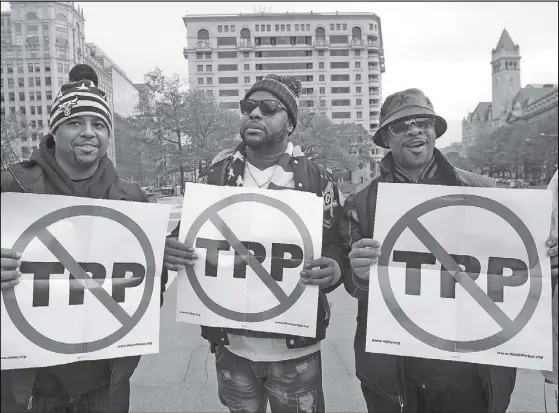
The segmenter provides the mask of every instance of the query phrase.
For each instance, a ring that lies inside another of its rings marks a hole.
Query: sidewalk
[[[218,400],[214,356],[210,353],[208,343],[201,338],[199,326],[176,322],[175,317],[176,289],[173,281],[165,294],[165,303],[161,312],[160,354],[144,356],[132,378],[131,403],[130,413],[181,412],[228,412]],[[327,339],[322,342],[323,378],[327,412],[366,412],[365,404],[354,371],[353,342],[356,312],[356,301],[341,287],[328,296],[332,305],[332,321],[327,333]],[[539,371],[519,370],[515,390],[508,412],[515,413],[544,412],[543,395],[543,377]]]

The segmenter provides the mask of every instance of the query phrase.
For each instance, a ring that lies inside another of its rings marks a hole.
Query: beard
[[[97,154],[97,156],[90,158],[83,159],[79,157],[74,152],[74,159],[77,165],[81,166],[85,168],[90,167],[98,163],[102,157],[100,153]]]
[[[287,133],[287,129],[288,127],[287,123],[278,131],[270,134],[265,127],[257,127],[263,132],[263,136],[259,141],[247,140],[245,136],[247,129],[255,126],[249,122],[245,125],[240,134],[243,141],[246,145],[255,148],[275,146],[279,144],[284,140]]]

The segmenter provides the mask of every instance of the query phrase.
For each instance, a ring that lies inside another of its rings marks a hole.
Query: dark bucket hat
[[[381,147],[388,148],[384,143],[380,132],[396,121],[404,120],[415,117],[430,117],[435,119],[435,130],[437,139],[447,131],[447,124],[445,120],[434,112],[433,106],[429,98],[419,89],[408,89],[401,92],[394,93],[386,98],[381,108],[380,117],[380,126],[373,136],[373,140],[376,145]]]

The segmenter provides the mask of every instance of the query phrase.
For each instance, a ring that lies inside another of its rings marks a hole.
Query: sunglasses
[[[273,100],[260,100],[258,101],[250,99],[245,99],[240,101],[240,110],[243,115],[249,115],[258,107],[261,113],[266,116],[270,116],[276,114],[279,108],[280,109],[286,110],[284,106],[280,104],[280,102]]]
[[[431,118],[414,118],[408,120],[397,122],[390,125],[388,127],[390,131],[393,135],[398,136],[405,135],[410,129],[412,124],[414,124],[421,130],[425,132],[434,127],[435,121]]]

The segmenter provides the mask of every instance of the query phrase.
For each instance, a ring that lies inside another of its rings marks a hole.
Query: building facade
[[[59,2],[20,1],[10,2],[11,10],[1,13],[1,108],[1,116],[25,118],[34,132],[13,141],[13,149],[19,159],[28,159],[34,149],[38,147],[40,136],[48,131],[48,120],[53,98],[63,84],[67,82],[68,73],[72,66],[83,62],[85,43],[83,12],[74,6],[72,2]]]
[[[261,13],[230,15],[187,15],[183,19],[187,32],[187,45],[183,50],[184,57],[188,60],[190,87],[204,90],[228,108],[238,109],[239,101],[254,83],[270,73],[296,76],[302,81],[302,93],[298,104],[325,112],[334,123],[351,122],[362,125],[371,135],[378,130],[380,110],[382,99],[382,74],[385,70],[385,65],[380,17],[372,13]],[[371,150],[372,163],[378,163],[384,153],[383,149],[375,146]],[[364,168],[365,179],[369,178],[370,170]]]
[[[475,109],[464,118],[462,124],[462,151],[466,150],[480,138],[487,137],[496,129],[507,124],[520,123],[536,126],[540,122],[552,115],[557,114],[558,108],[558,93],[557,84],[528,84],[525,88],[521,86],[520,50],[518,45],[513,42],[508,32],[504,29],[497,45],[491,54],[492,82],[492,102],[479,102]]]
[[[113,110],[119,115],[123,117],[130,117],[134,115],[136,107],[139,102],[139,93],[134,84],[127,76],[125,72],[96,45],[93,43],[87,43],[88,52],[90,57],[98,61],[111,76],[112,94]]]

